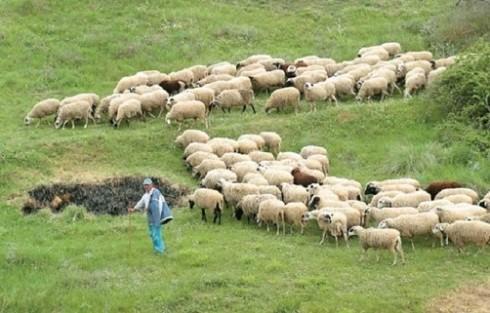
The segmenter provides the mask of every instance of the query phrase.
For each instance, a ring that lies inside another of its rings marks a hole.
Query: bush
[[[450,114],[449,117],[473,126],[482,130],[488,130],[490,127],[490,76],[487,71],[490,67],[490,43],[483,40],[480,40],[466,52],[460,55],[456,64],[449,68],[442,76],[432,90],[432,95],[440,105],[446,107]]]

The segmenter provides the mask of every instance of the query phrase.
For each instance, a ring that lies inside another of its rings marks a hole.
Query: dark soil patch
[[[120,177],[107,179],[96,183],[57,183],[50,185],[40,185],[28,192],[29,198],[22,208],[23,214],[29,214],[37,212],[40,208],[51,208],[52,211],[57,212],[62,211],[65,206],[72,204],[85,207],[90,212],[97,214],[102,214],[119,215],[127,213],[127,208],[135,205],[144,193],[142,183],[145,177]],[[175,206],[179,204],[181,197],[189,193],[188,189],[177,184],[173,184],[165,179],[155,177],[151,178],[158,185],[166,200],[171,206]]]

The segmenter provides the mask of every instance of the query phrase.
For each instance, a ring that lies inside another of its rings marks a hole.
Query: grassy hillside
[[[131,252],[128,243],[128,219],[104,217],[73,223],[60,218],[46,219],[40,216],[22,217],[18,210],[25,192],[37,184],[55,181],[91,180],[110,176],[135,174],[164,176],[173,181],[190,186],[196,185],[182,164],[181,151],[172,144],[178,129],[164,125],[162,120],[132,123],[130,127],[114,130],[105,123],[77,129],[56,130],[45,125],[37,129],[22,125],[22,118],[35,102],[48,97],[62,97],[81,92],[91,91],[103,95],[109,94],[120,77],[143,69],[157,69],[167,72],[194,64],[206,64],[224,60],[235,61],[254,53],[267,53],[288,59],[310,54],[324,55],[340,60],[352,59],[360,46],[398,40],[405,50],[425,49],[425,38],[418,30],[429,18],[451,9],[453,4],[446,1],[419,2],[415,1],[183,1],[89,1],[5,0],[0,3],[0,86],[4,95],[0,100],[0,274],[0,312],[226,312],[422,312],[427,301],[464,281],[483,280],[489,273],[489,251],[458,256],[452,249],[431,249],[431,242],[422,239],[417,242],[418,250],[413,253],[406,248],[408,264],[402,267],[389,267],[390,258],[386,254],[378,264],[372,260],[358,263],[358,242],[353,240],[351,249],[317,246],[319,235],[314,224],[304,236],[278,237],[226,218],[223,226],[201,225],[196,211],[176,210],[176,221],[165,230],[170,251],[163,259],[151,256],[144,217],[138,216],[133,221]],[[364,183],[368,180],[410,175],[425,183],[438,178],[460,180],[482,191],[490,189],[490,162],[473,150],[469,142],[446,142],[437,128],[447,112],[432,103],[429,97],[419,96],[407,102],[396,96],[382,103],[359,104],[351,100],[342,101],[338,107],[323,107],[316,114],[308,113],[305,105],[300,114],[285,113],[265,115],[262,108],[265,96],[259,95],[257,114],[234,112],[230,115],[217,112],[211,116],[210,135],[235,137],[242,133],[275,130],[283,136],[283,150],[297,151],[306,144],[320,144],[328,148],[332,165],[332,175],[351,177]]]

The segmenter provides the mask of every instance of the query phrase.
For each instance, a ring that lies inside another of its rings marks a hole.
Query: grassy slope
[[[215,1],[207,4],[188,1],[173,1],[164,5],[149,1],[136,4],[128,1],[27,1],[3,1],[0,5],[0,54],[9,56],[0,59],[0,86],[5,95],[0,103],[0,251],[0,275],[5,283],[0,284],[0,311],[81,311],[127,311],[198,312],[219,311],[311,312],[331,310],[370,312],[400,308],[406,312],[421,311],[425,300],[464,279],[478,278],[488,267],[488,255],[456,257],[452,251],[430,249],[430,242],[420,241],[421,248],[415,253],[408,252],[409,264],[402,268],[387,268],[388,256],[379,265],[371,262],[361,266],[357,261],[357,249],[318,248],[315,244],[318,234],[312,230],[305,237],[279,238],[227,220],[221,228],[199,224],[195,212],[177,211],[178,220],[166,231],[171,248],[165,261],[150,256],[143,218],[136,218],[132,259],[127,257],[127,219],[98,218],[95,222],[72,224],[59,221],[48,223],[38,217],[21,218],[14,206],[19,204],[18,196],[39,182],[70,179],[82,179],[132,173],[163,175],[179,183],[194,185],[181,163],[179,150],[173,146],[176,128],[162,127],[162,122],[133,123],[131,127],[115,131],[104,125],[74,130],[56,131],[45,126],[38,129],[22,127],[22,117],[38,99],[87,91],[108,94],[121,75],[152,68],[168,71],[193,64],[239,59],[253,53],[264,52],[288,58],[309,54],[327,55],[341,60],[351,58],[360,46],[391,40],[400,41],[406,50],[423,49],[423,38],[411,30],[447,5],[446,1],[432,1],[421,6],[415,1],[308,1],[308,8],[300,2],[285,4],[279,1]],[[323,109],[317,114],[242,115],[236,112],[225,116],[220,113],[213,116],[211,134],[231,136],[268,129],[278,131],[284,138],[284,149],[296,151],[303,145],[313,143],[327,146],[331,156],[332,174],[350,177],[363,181],[402,175],[414,176],[424,182],[440,178],[460,179],[483,190],[490,188],[490,163],[475,156],[462,142],[447,147],[439,143],[434,129],[443,114],[430,106],[430,100],[420,97],[408,103],[397,99],[360,106],[349,101],[336,108]],[[152,289],[157,288],[161,295],[156,296]]]

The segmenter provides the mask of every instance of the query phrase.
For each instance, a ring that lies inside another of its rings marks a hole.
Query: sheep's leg
[[[157,118],[160,118],[163,112],[164,112],[164,108],[163,106],[160,110],[158,115]]]
[[[204,118],[204,120],[205,128],[208,129],[209,127],[209,123],[207,118]]]
[[[319,244],[322,245],[326,239],[327,233],[327,232],[325,229],[322,234],[322,238]]]
[[[362,252],[360,256],[359,261],[363,262],[361,261],[363,261],[366,256],[367,258],[367,249],[362,249]]]
[[[65,129],[65,125],[68,123],[68,119],[66,122],[65,120],[62,126],[62,129]]]
[[[276,235],[279,235],[280,231],[280,223],[278,222],[276,223],[276,227],[277,231],[276,229]]]
[[[36,128],[38,128],[40,126],[41,122],[42,119],[38,119],[38,124],[37,122]]]
[[[334,96],[333,94],[331,99],[333,100],[334,104],[334,106],[337,106],[338,105],[337,101],[337,97],[336,99],[335,94]]]
[[[405,263],[405,260],[403,251],[401,243],[401,240],[396,246],[395,248],[398,253],[399,253],[403,264]]]
[[[85,122],[84,129],[86,129],[87,128],[88,124],[89,117],[88,116],[85,118]]]
[[[396,90],[397,89],[400,94],[402,94],[402,91],[401,90],[396,83],[395,81],[393,84],[393,86]]]
[[[217,220],[218,215],[217,214],[217,210],[215,210],[214,213],[213,220],[213,224],[215,224]]]
[[[304,233],[304,225],[301,224],[300,228],[301,226],[301,228],[300,232],[302,236]]]
[[[203,220],[201,221],[207,222],[205,211],[205,210],[203,207],[201,210],[202,215],[201,219]]]
[[[415,247],[413,241],[413,240],[414,239],[410,238],[411,246],[412,246],[412,250],[415,251]]]
[[[348,234],[345,232],[343,232],[344,241],[345,241],[347,247],[350,248],[350,246],[348,240]]]
[[[269,224],[268,222],[266,225],[267,232],[269,232],[270,231]]]
[[[241,113],[244,113],[246,110],[246,105],[243,105],[243,107]]]
[[[221,108],[224,114],[225,112],[226,114],[225,108],[221,106]]]
[[[335,236],[336,248],[338,248],[338,237],[336,233],[335,235],[334,238]]]
[[[392,264],[393,266],[397,264],[397,257],[398,253],[393,249],[391,251],[394,257],[394,260]]]
[[[376,251],[376,262],[378,263],[380,259],[379,251],[377,249]]]
[[[71,120],[72,128],[73,130],[75,128],[75,124],[74,120]]]
[[[290,225],[290,233],[292,236],[293,232],[293,227],[294,226]]]
[[[218,211],[218,224],[221,225],[221,215],[222,217],[221,211]]]

